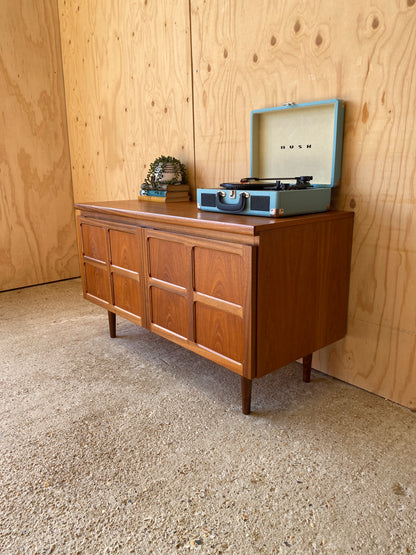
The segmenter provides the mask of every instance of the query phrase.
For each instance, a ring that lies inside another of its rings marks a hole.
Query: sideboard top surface
[[[118,217],[122,216],[142,222],[165,223],[210,230],[244,235],[255,236],[265,231],[281,227],[286,227],[330,219],[346,217],[353,217],[353,213],[333,210],[322,213],[282,218],[271,218],[199,211],[195,202],[167,203],[154,203],[135,200],[119,200],[113,201],[82,203],[75,203],[75,208],[83,214],[99,214],[110,217]]]

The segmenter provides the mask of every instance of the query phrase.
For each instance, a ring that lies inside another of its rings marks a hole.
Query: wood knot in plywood
[[[366,123],[369,117],[369,113],[367,103],[365,102],[363,106],[362,113],[362,122],[365,123]]]
[[[383,14],[380,10],[374,9],[366,16],[364,23],[361,27],[360,32],[361,30],[363,38],[371,38],[376,35],[379,35],[384,29],[384,19]]]

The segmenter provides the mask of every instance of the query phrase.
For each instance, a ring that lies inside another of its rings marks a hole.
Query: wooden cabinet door
[[[166,337],[242,375],[253,377],[252,361],[253,351],[251,343],[254,322],[253,299],[254,262],[253,247],[225,242],[202,239],[150,230],[145,231],[148,313],[148,321],[150,330]]]
[[[186,342],[193,339],[192,317],[191,313],[192,289],[192,245],[185,243],[182,237],[155,231],[146,231],[147,279],[148,287],[148,321],[150,330],[180,342]]]
[[[84,297],[144,327],[144,286],[141,279],[143,262],[142,261],[141,229],[136,227],[119,225],[79,218],[79,245],[81,256]]]
[[[103,226],[78,218],[79,234],[79,246],[81,262],[81,270],[83,285],[84,297],[108,309],[111,303],[111,292],[108,267],[108,259],[107,236],[106,230]]]
[[[144,292],[142,280],[142,247],[141,240],[142,230],[139,228],[112,228],[108,228],[109,264],[110,280],[112,291],[112,302],[115,312],[143,326],[145,325],[143,314],[144,314],[144,301],[143,303]]]

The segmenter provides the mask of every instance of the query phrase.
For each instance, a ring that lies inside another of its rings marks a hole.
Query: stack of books
[[[190,200],[189,193],[189,185],[178,183],[180,184],[158,184],[158,189],[146,189],[142,187],[140,190],[139,200],[159,202],[182,202]]]

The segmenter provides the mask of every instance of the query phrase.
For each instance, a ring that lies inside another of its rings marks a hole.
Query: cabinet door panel
[[[111,263],[116,266],[130,270],[138,273],[140,260],[139,253],[139,246],[136,234],[126,232],[112,229],[109,230],[110,241]]]
[[[195,303],[196,335],[196,342],[200,345],[238,362],[242,362],[244,354],[244,328],[242,319],[234,315],[212,307],[199,303]]]
[[[148,239],[149,269],[149,275],[154,278],[183,287],[187,287],[189,272],[189,262],[185,245],[179,242],[151,237]]]
[[[109,303],[110,301],[110,292],[107,269],[106,266],[100,267],[85,262],[84,268],[85,284],[85,294],[90,294]]]
[[[151,299],[151,322],[162,328],[170,331],[183,337],[188,337],[189,325],[188,302],[186,298],[180,295],[156,287],[152,287],[150,291]]]
[[[252,349],[251,345],[252,329],[252,300],[251,289],[254,252],[251,246],[243,246],[238,244],[154,230],[145,230],[146,258],[147,273],[144,277],[148,291],[148,320],[150,329],[247,377],[252,377]]]
[[[137,316],[142,316],[142,305],[140,285],[137,279],[131,279],[127,277],[113,273],[114,307],[118,307]]]
[[[195,247],[194,252],[194,270],[195,290],[213,297],[237,304],[242,305],[244,301],[245,285],[246,279],[242,257],[237,254],[206,248]]]
[[[105,228],[83,223],[81,227],[82,232],[83,250],[83,255],[102,261],[106,261],[107,256],[106,239],[106,233]]]
[[[92,301],[140,325],[146,326],[145,313],[145,292],[141,275],[143,266],[142,254],[143,250],[141,242],[142,230],[138,227],[104,221],[90,223],[90,219],[77,217],[79,228],[79,246],[82,259],[82,272],[84,295]]]

